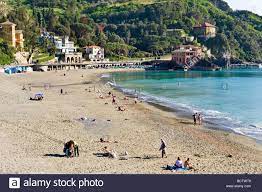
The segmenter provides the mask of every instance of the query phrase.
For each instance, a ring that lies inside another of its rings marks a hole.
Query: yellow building
[[[213,25],[209,23],[206,22],[204,23],[203,24],[194,26],[194,32],[197,36],[197,37],[206,39],[215,37],[216,35],[216,26]]]
[[[15,28],[16,26],[17,25],[9,21],[5,21],[7,22],[0,23],[0,38],[2,38],[10,45],[14,47],[15,48],[23,49],[24,47],[24,40],[22,30],[16,30]]]
[[[16,30],[15,33],[16,44],[16,48],[17,48],[20,49],[18,48],[23,49],[24,47],[24,41],[23,34],[22,30]]]

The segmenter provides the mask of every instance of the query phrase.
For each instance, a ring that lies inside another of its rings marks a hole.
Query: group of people
[[[194,125],[198,125],[197,124],[198,121],[199,125],[202,125],[202,118],[203,120],[201,113],[194,113],[193,116]]]
[[[192,165],[191,165],[190,160],[191,159],[187,158],[184,163],[183,162],[180,158],[181,157],[178,157],[174,165],[167,165],[166,169],[169,170],[177,170],[181,169],[188,170],[193,169]]]
[[[193,169],[193,168],[190,162],[188,161],[191,159],[187,158],[187,159],[183,164],[183,162],[180,158],[179,156],[177,160],[176,160],[175,164],[171,166],[167,165],[166,169],[169,170],[174,170],[181,169],[188,170]],[[159,151],[160,149],[161,153],[161,157],[164,158],[164,157],[167,158],[166,148],[167,148],[166,142],[162,139],[161,138],[161,143]]]

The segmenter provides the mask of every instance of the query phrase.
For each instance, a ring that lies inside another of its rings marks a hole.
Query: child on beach
[[[161,151],[162,157],[163,159],[165,155],[166,159],[167,158],[166,151],[166,144],[164,140],[162,138],[161,141],[161,145],[159,150]]]

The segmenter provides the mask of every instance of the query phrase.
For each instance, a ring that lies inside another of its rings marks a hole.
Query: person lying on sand
[[[100,142],[103,143],[109,143],[109,141],[107,141],[102,138],[100,138]]]
[[[113,158],[117,158],[117,155],[115,151],[114,150],[110,150],[106,147],[104,147],[103,150],[104,154],[102,155],[105,157]]]
[[[123,100],[129,100],[128,97],[125,96]]]
[[[99,97],[100,99],[104,99],[103,95],[101,93]]]
[[[122,107],[123,106],[118,106],[118,111],[124,111],[127,110]]]
[[[104,140],[106,139],[100,138],[100,142],[103,143],[111,143],[111,141],[107,140],[108,141]],[[113,143],[118,143],[118,141],[114,141]]]

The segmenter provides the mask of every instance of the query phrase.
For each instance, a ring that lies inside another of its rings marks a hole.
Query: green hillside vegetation
[[[0,65],[5,65],[11,63],[14,59],[14,55],[13,57],[14,51],[7,43],[3,41],[4,40],[0,38]]]
[[[107,56],[115,58],[128,57],[141,57],[163,55],[171,53],[177,45],[183,43],[183,39],[179,35],[169,34],[167,29],[183,29],[187,35],[193,35],[193,26],[204,22],[208,22],[216,25],[218,30],[217,37],[206,41],[199,41],[193,43],[200,43],[205,45],[212,49],[212,53],[220,59],[224,52],[229,51],[236,60],[251,61],[262,61],[262,17],[247,11],[233,11],[223,0],[166,0],[164,1],[148,0],[57,0],[9,0],[15,11],[9,13],[8,18],[18,24],[21,29],[25,30],[26,44],[31,52],[37,45],[37,36],[41,27],[60,35],[68,35],[81,47],[87,45],[97,44],[105,47]]]

